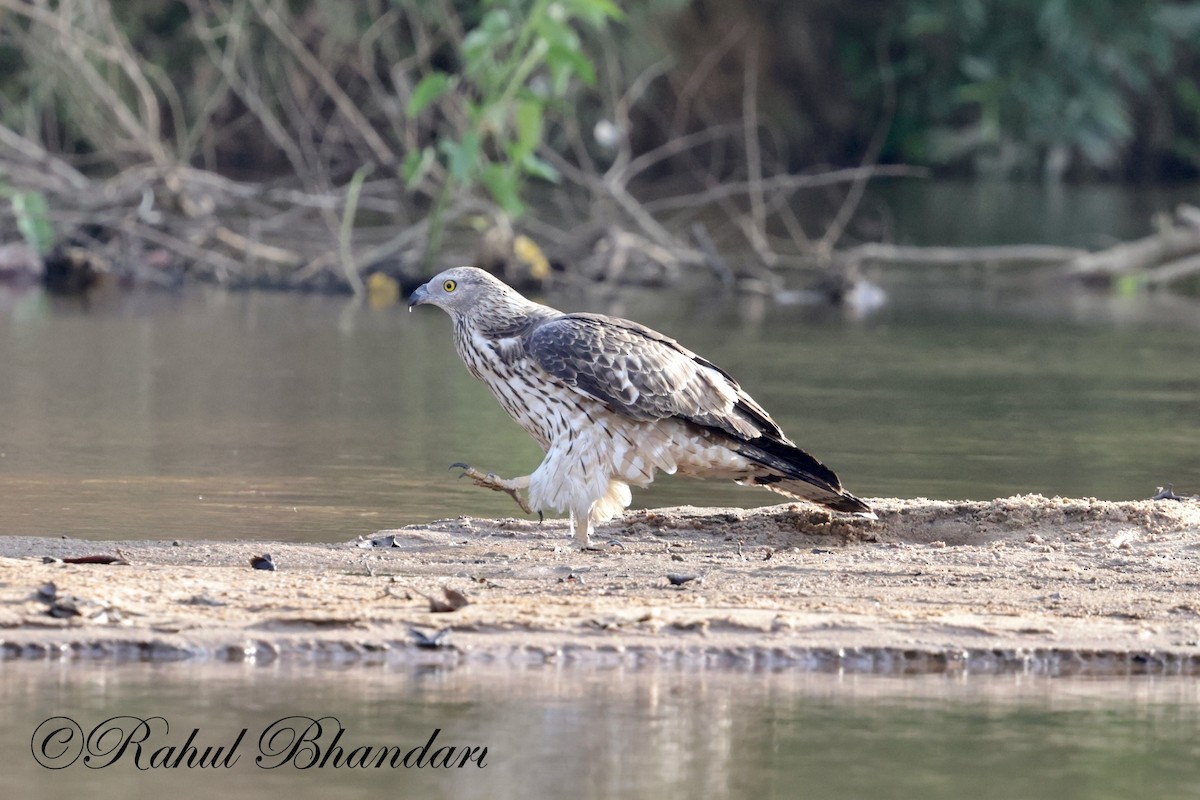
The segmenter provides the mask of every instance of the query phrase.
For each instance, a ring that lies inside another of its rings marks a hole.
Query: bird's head
[[[428,304],[440,307],[453,317],[463,316],[471,309],[479,307],[481,298],[510,293],[511,289],[488,273],[475,267],[464,266],[445,270],[414,291],[408,301],[409,310],[418,305]]]

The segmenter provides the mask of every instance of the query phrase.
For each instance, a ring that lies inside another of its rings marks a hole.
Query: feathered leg
[[[573,509],[570,513],[571,526],[574,533],[574,540],[577,546],[582,550],[595,550],[599,549],[592,544],[590,540],[590,535],[593,530],[593,525],[588,513],[576,513]]]

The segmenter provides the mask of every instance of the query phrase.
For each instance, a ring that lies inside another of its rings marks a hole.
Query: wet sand
[[[575,551],[565,521],[463,518],[381,532],[370,540],[331,545],[266,542],[112,542],[20,537],[0,537],[0,659],[275,661],[279,659],[337,664],[566,664],[883,672],[1034,672],[1054,674],[1200,674],[1200,500],[1115,502],[1029,495],[982,502],[872,499],[878,522],[838,516],[801,504],[747,510],[682,507],[631,512],[598,531],[601,552]],[[119,553],[129,564],[65,563],[60,559]],[[430,606],[451,607],[446,588],[465,596],[467,606],[434,612]],[[277,570],[254,570],[249,560],[269,552]]]

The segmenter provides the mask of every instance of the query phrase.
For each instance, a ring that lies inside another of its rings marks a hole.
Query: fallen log
[[[1122,243],[1107,249],[1078,257],[1065,266],[1065,274],[1077,277],[1112,277],[1125,274],[1143,272],[1159,265],[1175,261],[1200,252],[1200,229],[1188,227],[1172,227],[1141,239]]]
[[[1147,271],[1141,278],[1145,285],[1156,288],[1168,285],[1182,279],[1196,275],[1200,275],[1200,253],[1188,257],[1164,264]]]
[[[1148,287],[1160,287],[1200,274],[1200,208],[1183,204],[1176,209],[1174,218],[1152,235],[1096,251],[1067,247],[1030,244],[981,247],[927,247],[872,243],[865,244],[842,251],[837,257],[845,263],[900,266],[905,265],[974,266],[1021,265],[1058,267],[1063,275],[1071,279],[1090,282],[1107,282],[1122,276],[1132,276]]]
[[[879,243],[868,243],[843,251],[843,257],[859,263],[869,263],[903,265],[949,265],[1026,264],[1056,265],[1088,255],[1088,251],[1078,248],[1037,244],[975,247],[929,247],[896,245]]]

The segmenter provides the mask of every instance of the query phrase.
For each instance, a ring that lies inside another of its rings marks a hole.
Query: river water
[[[584,798],[889,798],[1035,800],[1195,797],[1200,790],[1200,687],[1194,680],[1125,679],[1088,682],[1028,676],[867,676],[756,672],[694,672],[554,669],[391,672],[368,668],[346,671],[238,666],[5,664],[0,696],[6,713],[0,736],[6,796],[117,798],[174,796],[185,789],[194,796],[324,798],[329,797],[516,798],[569,796]],[[483,767],[350,768],[332,747],[339,726],[343,755],[361,747],[398,747],[405,756],[438,731],[434,746],[487,747]],[[140,759],[134,746],[117,756],[118,734],[95,745],[91,762],[84,764],[79,738],[57,745],[33,734],[46,719],[66,717],[88,732],[116,715],[152,719]],[[154,751],[173,745],[179,754],[193,729],[196,749],[224,746],[227,756],[241,729],[247,730],[228,768],[149,768]],[[310,728],[299,716],[323,721],[312,747],[296,748],[286,731]]]
[[[457,481],[447,465],[460,460],[502,475],[528,474],[540,460],[540,450],[458,362],[447,316],[434,308],[376,310],[339,298],[267,294],[230,295],[198,290],[172,294],[98,296],[89,306],[32,292],[0,299],[0,533],[98,538],[238,538],[339,542],[389,527],[453,516],[520,514],[508,498]],[[548,297],[562,307],[605,311],[650,322],[733,373],[797,442],[835,469],[851,492],[864,496],[990,499],[1025,492],[1120,499],[1147,497],[1170,481],[1181,491],[1200,492],[1200,306],[1168,295],[1116,297],[998,276],[957,278],[954,290],[928,275],[909,271],[880,276],[892,302],[866,319],[831,310],[712,294],[711,287]],[[636,506],[691,504],[763,505],[781,500],[765,490],[668,478],[635,495]]]
[[[905,677],[544,668],[518,671],[290,668],[285,665],[104,665],[0,663],[0,785],[7,796],[118,798],[187,792],[238,798],[286,792],[292,797],[523,797],[565,793],[587,797],[745,797],[1104,798],[1196,796],[1200,789],[1200,694],[1194,679],[1086,680],[1033,676]],[[101,293],[88,303],[0,288],[0,533],[104,539],[272,539],[339,542],[390,527],[451,516],[518,514],[509,499],[465,485],[446,469],[455,460],[507,475],[526,474],[539,462],[539,450],[456,360],[446,317],[435,309],[375,309],[340,298],[211,292]],[[625,315],[660,328],[732,372],[795,440],[832,466],[857,495],[984,499],[1026,492],[1120,499],[1143,498],[1170,481],[1183,493],[1200,493],[1200,303],[1171,295],[1094,292],[997,270],[875,270],[890,303],[869,315],[713,293],[710,286],[552,295],[557,306]],[[894,218],[917,244],[1024,241],[1096,246],[1108,232],[1125,237],[1143,233],[1149,209],[1120,194],[1020,197],[983,199],[967,187],[900,203]],[[104,769],[39,767],[33,732],[44,719],[66,715],[88,728],[114,715],[164,716],[172,726],[162,743],[180,745],[194,727],[201,744],[220,744],[247,728],[241,760],[229,770],[138,770],[131,758]],[[419,746],[439,727],[442,743],[488,746],[487,767],[449,770],[262,769],[254,763],[259,733],[274,721],[295,715],[339,717],[348,745]],[[635,496],[635,506],[775,503],[768,491],[666,478]],[[1007,236],[989,228],[963,233],[955,220],[1005,205],[1022,221]]]

